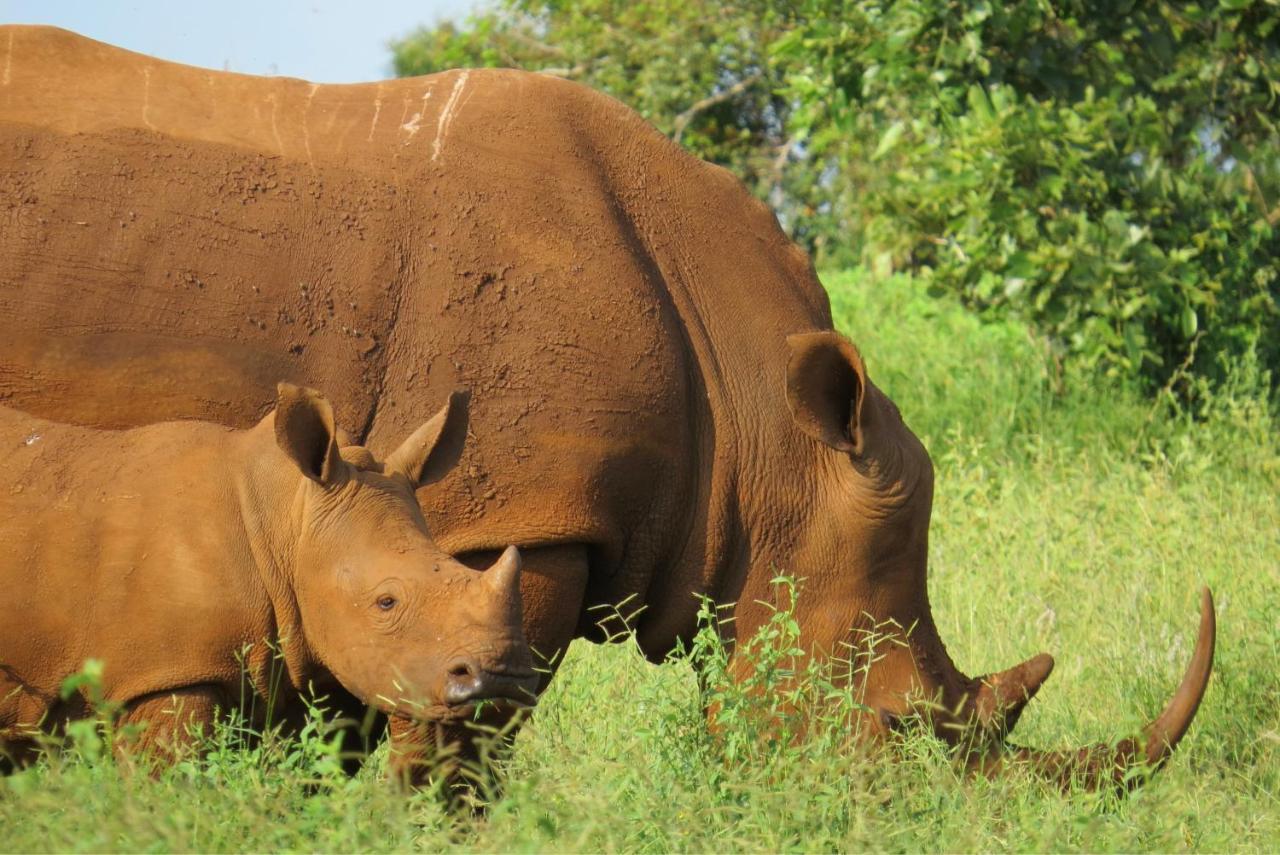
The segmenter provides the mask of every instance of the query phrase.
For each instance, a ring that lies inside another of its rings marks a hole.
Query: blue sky
[[[355,82],[391,77],[389,39],[406,34],[417,26],[449,18],[460,18],[479,5],[475,0],[358,0],[349,3],[330,0],[73,0],[0,0],[0,23],[40,23],[57,25],[105,42],[158,57],[204,67],[257,74],[281,74],[321,82]]]

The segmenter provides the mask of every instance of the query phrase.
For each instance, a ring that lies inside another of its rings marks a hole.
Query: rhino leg
[[[6,776],[33,763],[38,756],[39,748],[39,743],[35,739],[0,738],[0,777]]]
[[[326,692],[322,705],[332,727],[341,733],[342,740],[340,754],[343,771],[349,776],[354,776],[360,771],[371,752],[382,739],[387,727],[387,716],[376,709],[366,705],[354,696],[337,686]],[[290,729],[296,734],[302,723],[302,717]]]
[[[444,779],[446,791],[452,792],[466,785],[460,773],[460,760],[469,759],[474,741],[461,725],[421,721],[393,716],[388,721],[388,736],[390,743],[388,766],[392,781],[405,790],[427,787],[433,780]]]
[[[173,764],[198,752],[202,742],[209,734],[218,711],[228,709],[225,693],[217,686],[199,685],[144,695],[128,702],[119,723],[121,738],[117,746],[117,756],[124,768],[135,769],[139,761],[154,770]]]

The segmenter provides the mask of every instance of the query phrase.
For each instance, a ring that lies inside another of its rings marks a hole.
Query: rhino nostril
[[[452,662],[446,669],[443,691],[444,702],[451,705],[460,705],[488,699],[506,700],[528,705],[536,702],[537,675],[532,672],[510,672],[504,668],[496,671],[483,667],[475,660],[460,658]]]
[[[483,671],[474,660],[464,657],[453,660],[446,668],[446,677],[443,695],[445,702],[452,705],[467,703],[481,694],[484,688]]]

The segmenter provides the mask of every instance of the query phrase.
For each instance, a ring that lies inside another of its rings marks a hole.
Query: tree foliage
[[[467,21],[419,31],[393,44],[396,72],[415,75],[455,66],[515,66],[571,77],[620,98],[698,155],[731,168],[775,208],[784,227],[825,264],[865,263],[878,270],[911,269],[981,312],[1017,313],[1044,331],[1059,357],[1159,386],[1219,375],[1227,363],[1251,351],[1280,375],[1280,0],[1205,0],[1197,3],[1018,0],[1002,4],[948,0],[739,0],[713,5],[667,0],[501,1]]]

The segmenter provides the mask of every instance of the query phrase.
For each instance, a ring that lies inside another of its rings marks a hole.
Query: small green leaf
[[[897,120],[886,130],[872,156],[872,161],[878,160],[894,148],[901,138],[905,130],[905,123],[901,120]]]
[[[1184,306],[1181,315],[1181,326],[1182,332],[1185,338],[1190,338],[1194,336],[1198,329],[1198,317],[1196,311],[1189,306]]]
[[[967,99],[971,110],[984,122],[990,122],[993,117],[991,105],[986,92],[981,86],[974,84],[967,90]]]

